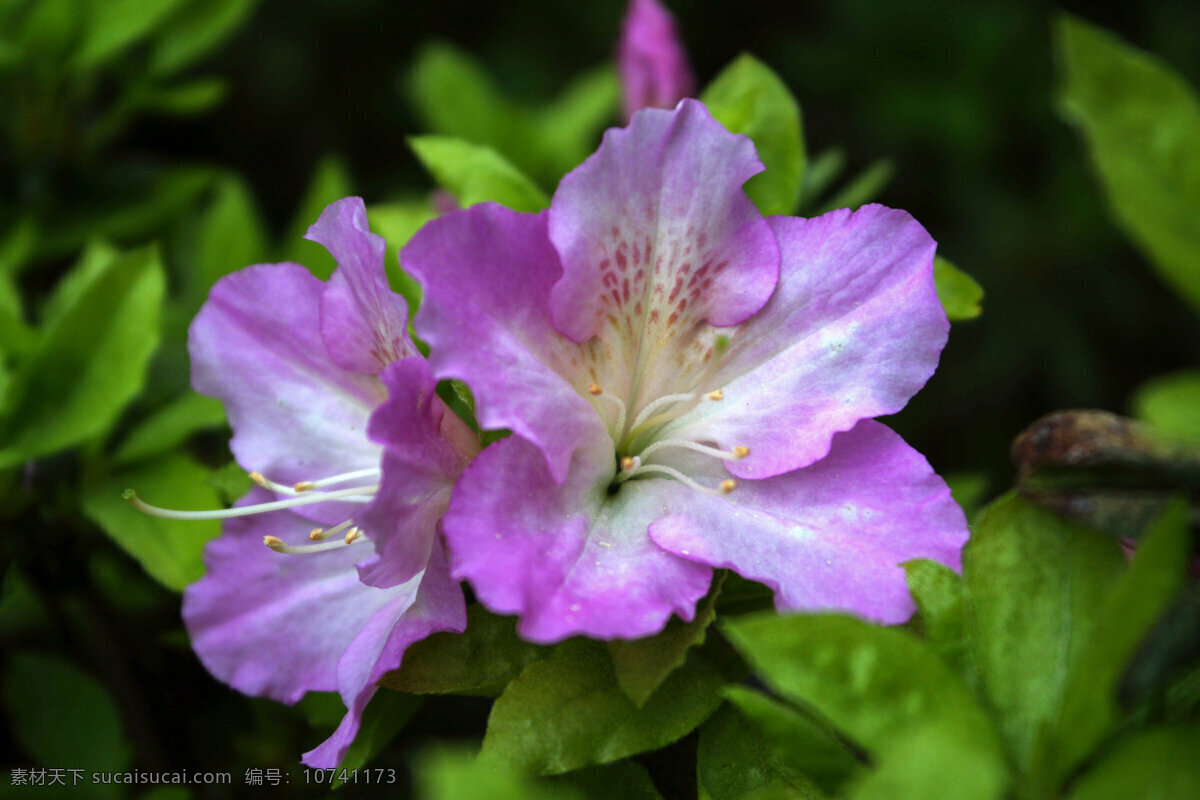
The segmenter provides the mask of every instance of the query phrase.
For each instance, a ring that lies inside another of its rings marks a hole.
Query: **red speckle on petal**
[[[623,243],[616,253],[616,261],[619,270],[623,273],[627,270],[628,264],[628,260],[625,251],[625,246]]]
[[[630,296],[630,283],[628,278],[623,280],[622,286],[622,290],[623,300],[628,303]]]
[[[672,312],[667,321],[667,325],[672,325],[678,320],[679,316],[678,312]]]
[[[643,312],[643,306],[640,300],[636,302],[634,309],[634,314],[640,316]]]
[[[657,322],[660,317],[660,311],[657,309],[652,309],[649,316],[649,322],[653,323]]]

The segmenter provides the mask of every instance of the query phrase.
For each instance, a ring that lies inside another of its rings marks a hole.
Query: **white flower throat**
[[[587,387],[587,394],[594,399],[593,405],[605,423],[615,447],[617,471],[611,486],[615,489],[631,479],[655,476],[667,476],[705,494],[720,495],[728,494],[737,487],[737,480],[725,478],[715,487],[705,486],[676,468],[656,461],[655,457],[671,449],[681,449],[723,460],[741,460],[750,454],[750,448],[741,445],[725,450],[694,439],[669,435],[671,424],[705,403],[721,402],[725,397],[720,389],[663,395],[646,404],[631,421],[628,417],[628,406],[621,398],[594,383]],[[700,380],[709,379],[718,360],[713,358]],[[728,339],[721,337],[718,342],[717,352],[724,351]]]

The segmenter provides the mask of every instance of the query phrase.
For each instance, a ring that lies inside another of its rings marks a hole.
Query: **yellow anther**
[[[745,446],[735,446],[732,450],[737,459],[742,459],[748,456],[750,452],[749,448]]]
[[[723,392],[720,390],[716,390],[711,392],[707,395],[708,399],[715,401],[719,401],[723,399]]]
[[[597,384],[594,383],[589,386],[587,390],[590,394],[594,395],[599,395],[603,393],[603,389]]]
[[[308,491],[315,488],[315,483],[311,481],[302,481],[294,484],[294,491],[301,492]]]
[[[344,539],[345,544],[349,545],[359,538],[361,534],[360,528],[352,527],[347,532]]]
[[[737,486],[737,482],[732,479],[725,479],[719,484],[720,491],[724,494],[730,494]]]
[[[630,456],[621,457],[620,463],[621,469],[626,472],[631,471],[636,468],[637,464],[636,460]]]
[[[325,538],[325,533],[323,529],[319,528],[315,528],[309,532],[309,539],[315,541]]]
[[[267,535],[263,537],[263,544],[272,549],[277,551],[284,546],[283,541],[278,537],[271,535]]]
[[[264,476],[258,471],[251,471],[248,476],[253,482],[265,488],[267,487],[267,482]]]

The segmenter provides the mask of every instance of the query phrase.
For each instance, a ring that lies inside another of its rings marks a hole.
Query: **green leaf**
[[[171,15],[184,0],[104,0],[88,3],[86,32],[74,59],[75,66],[81,70],[90,70],[126,49],[150,34]]]
[[[475,756],[464,750],[437,749],[423,754],[416,767],[417,796],[424,800],[557,800],[587,800],[582,792],[570,785],[531,778],[506,763]]]
[[[527,178],[492,149],[462,140],[439,136],[409,137],[408,143],[418,158],[439,184],[454,195],[463,208],[482,202],[497,202],[519,212],[537,211],[549,206],[549,198]]]
[[[222,78],[206,77],[192,80],[168,87],[154,87],[139,94],[136,100],[138,108],[179,116],[197,115],[210,109],[224,99],[228,85]]]
[[[450,693],[495,696],[534,659],[548,654],[548,649],[524,641],[517,636],[515,630],[516,618],[495,616],[476,604],[469,607],[467,630],[461,634],[443,632],[435,634],[410,646],[405,653],[400,668],[384,675],[379,684],[394,690],[419,694],[439,694]]]
[[[186,456],[170,454],[112,475],[86,478],[81,502],[84,512],[106,532],[115,543],[141,564],[153,578],[169,589],[179,591],[204,574],[202,555],[204,545],[221,533],[218,520],[189,521],[165,519],[148,515],[136,510],[123,499],[123,490],[131,488],[153,504],[185,509],[212,509],[220,507],[220,497],[206,482],[209,472]]]
[[[394,290],[404,297],[409,307],[410,321],[420,304],[422,294],[420,285],[402,269],[399,260],[399,251],[424,224],[435,217],[435,212],[427,199],[371,205],[366,211],[372,231],[384,237],[386,244],[385,265],[389,280]]]
[[[189,308],[193,310],[198,307],[218,279],[237,270],[266,260],[269,248],[265,225],[250,187],[237,175],[225,175],[215,184],[211,201],[201,215],[192,251],[193,265],[186,277],[190,297]]]
[[[1154,378],[1140,386],[1134,395],[1132,405],[1136,417],[1150,423],[1166,434],[1188,440],[1200,440],[1200,388],[1200,370],[1188,370]]]
[[[435,133],[476,143],[513,158],[511,145],[518,144],[527,121],[523,119],[521,111],[508,102],[494,85],[488,72],[470,55],[449,45],[439,43],[425,46],[418,54],[409,80],[410,95],[416,110],[426,127]]]
[[[1190,541],[1187,520],[1187,503],[1177,498],[1145,533],[1130,569],[1114,585],[1103,601],[1093,631],[1068,677],[1061,707],[1042,756],[1051,781],[1062,780],[1098,746],[1104,737],[1115,730],[1122,716],[1117,697],[1118,685],[1135,652],[1155,623],[1185,585]]]
[[[1002,789],[1006,771],[996,731],[964,682],[924,644],[901,629],[878,627],[852,617],[830,614],[780,617],[771,612],[724,620],[720,627],[766,685],[783,698],[815,710],[843,734],[883,762],[903,746],[905,738],[925,730],[931,740],[958,738],[962,744],[953,757],[968,757],[978,766],[980,786]],[[923,754],[933,771],[942,760],[942,753],[935,749]],[[971,786],[962,788],[961,796],[974,796]]]
[[[901,564],[906,569],[908,586],[918,609],[925,636],[931,648],[960,674],[966,674],[966,638],[962,588],[960,576],[942,563],[924,559],[918,559]]]
[[[800,200],[797,207],[801,210],[808,209],[833,183],[845,168],[846,158],[842,148],[834,146],[822,151],[806,165],[803,175]]]
[[[221,426],[225,423],[225,414],[221,402],[210,397],[189,393],[179,398],[143,421],[126,436],[112,457],[114,464],[123,465],[157,455],[176,448],[197,432]]]
[[[1200,727],[1194,724],[1157,728],[1136,733],[1111,752],[1091,770],[1079,778],[1068,800],[1127,800],[1131,798],[1162,800],[1192,800],[1200,795],[1200,764],[1195,756],[1200,752]]]
[[[326,281],[336,267],[336,262],[323,246],[303,238],[309,227],[314,224],[329,204],[352,194],[352,184],[350,176],[342,161],[337,156],[329,156],[319,162],[303,199],[284,240],[284,252],[279,260],[296,262],[306,266],[319,278]]]
[[[153,42],[149,62],[149,71],[156,76],[162,76],[177,72],[205,55],[227,38],[247,16],[253,7],[257,4],[257,0],[191,0],[181,11],[167,22]]]
[[[615,797],[624,800],[663,800],[645,768],[633,761],[620,761],[609,764],[579,770],[548,778],[548,784],[569,786],[576,790],[587,800],[610,800]]]
[[[572,639],[558,646],[549,657],[531,662],[494,703],[481,753],[535,773],[558,773],[609,762],[665,746],[694,730],[719,705],[722,676],[694,652],[639,710],[620,688],[605,646],[587,639]]]
[[[102,685],[68,661],[59,657],[24,651],[11,654],[3,681],[3,698],[11,725],[9,729],[26,754],[44,767],[70,767],[90,770],[122,770],[130,764],[131,749],[124,737],[117,708]],[[70,710],[69,724],[63,717],[65,708]]]
[[[981,302],[984,293],[979,284],[971,277],[940,256],[936,256],[934,262],[934,279],[939,298],[951,323],[969,320],[979,316],[982,312]]]
[[[230,505],[253,488],[254,484],[245,470],[235,461],[231,461],[211,472],[204,481],[205,485],[217,492],[222,501],[222,505]]]
[[[756,727],[731,707],[723,706],[701,727],[697,753],[697,774],[700,800],[744,800],[774,796],[818,800],[824,796],[811,780],[782,764]]]
[[[365,709],[359,731],[339,765],[338,770],[355,770],[365,767],[401,731],[420,707],[424,699],[412,695],[388,691],[377,692]],[[331,788],[337,789],[344,781],[334,781]]]
[[[928,798],[972,800],[1000,800],[1005,797],[1006,771],[1004,763],[993,753],[978,747],[956,729],[930,725],[918,725],[897,741],[881,758],[875,769],[865,774],[846,796],[852,800],[924,800]]]
[[[700,98],[712,114],[732,132],[749,135],[766,170],[748,181],[744,188],[763,214],[792,214],[799,201],[805,162],[805,155],[800,108],[782,80],[764,64],[748,54],[742,54],[723,70],[702,93]]]
[[[610,64],[573,78],[551,105],[537,113],[533,128],[537,132],[538,148],[547,163],[547,173],[538,177],[557,179],[583,161],[597,146],[600,132],[611,124],[615,118],[620,97],[620,87],[615,71]]]
[[[777,761],[788,768],[809,778],[823,790],[833,794],[837,794],[845,783],[862,765],[854,753],[829,730],[804,714],[760,692],[740,686],[729,686],[722,693],[755,727]]]
[[[982,472],[967,472],[945,473],[944,478],[951,491],[954,501],[962,507],[968,519],[973,519],[980,507],[988,496],[990,481],[987,475]]]
[[[1117,36],[1065,13],[1057,20],[1057,49],[1063,65],[1060,113],[1082,133],[1118,224],[1159,270],[1162,277],[1200,311],[1200,229],[1194,212],[1200,205],[1200,103],[1194,90],[1160,59],[1124,43]]]
[[[875,162],[856,176],[845,186],[819,207],[815,214],[822,214],[832,210],[844,208],[855,209],[874,200],[881,191],[890,183],[895,170],[891,160],[883,159]]]
[[[721,573],[715,580],[709,593],[697,606],[693,620],[686,623],[673,616],[663,631],[656,635],[632,641],[614,640],[607,643],[619,686],[639,709],[673,671],[684,664],[690,649],[703,643],[707,629],[716,617],[715,605],[725,573]]]
[[[65,58],[78,44],[83,27],[84,17],[81,0],[41,0],[32,4],[22,20],[14,37],[15,42],[38,62],[56,64]]]
[[[1056,717],[1068,678],[1096,624],[1103,601],[1123,572],[1124,560],[1116,542],[1111,538],[1046,511],[1010,493],[987,507],[977,518],[974,532],[964,551],[964,592],[969,648],[978,672],[980,689],[997,713],[1015,762],[1021,767],[1028,767],[1039,730]]]
[[[0,422],[0,466],[54,452],[105,432],[125,406],[141,390],[148,361],[157,344],[165,280],[156,249],[148,246],[110,261],[48,325],[38,349],[32,354],[10,386],[5,416]]]

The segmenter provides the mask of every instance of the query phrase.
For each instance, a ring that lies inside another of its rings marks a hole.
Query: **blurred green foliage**
[[[186,329],[215,280],[250,263],[293,259],[327,278],[335,263],[302,234],[332,199],[363,193],[372,227],[386,239],[389,279],[415,309],[421,293],[399,263],[400,246],[448,203],[499,202],[527,212],[545,208],[559,178],[589,154],[616,117],[618,86],[609,62],[623,3],[571,6],[524,0],[503,8],[460,1],[403,10],[381,0],[152,0],[0,0],[0,513],[2,682],[8,766],[220,770],[291,768],[290,797],[327,793],[302,780],[294,760],[338,724],[340,700],[312,694],[295,709],[238,696],[210,679],[189,649],[178,618],[178,591],[202,574],[202,548],[219,526],[142,517],[119,498],[127,485],[167,504],[197,509],[232,502],[250,483],[230,457],[221,405],[189,392]],[[345,767],[388,766],[421,797],[574,798],[1070,797],[1195,796],[1200,680],[1186,637],[1198,603],[1185,578],[1198,501],[1174,503],[1146,532],[1131,565],[1112,538],[1007,494],[978,514],[962,575],[928,561],[905,565],[919,613],[909,625],[888,630],[838,615],[773,616],[767,589],[730,575],[689,622],[637,643],[528,645],[512,624],[472,604],[465,635],[438,634],[410,649],[371,707]],[[950,480],[968,513],[1010,480],[1005,445],[1032,417],[1062,405],[1125,406],[1172,438],[1200,437],[1200,319],[1200,209],[1199,9],[1167,0],[1102,11],[1098,19],[1159,54],[1036,2],[956,4],[870,0],[797,5],[672,3],[714,116],[754,140],[766,168],[747,188],[764,213],[810,213],[877,200],[912,211],[942,244],[934,269],[940,299],[956,325],[939,375],[894,423]],[[219,797],[239,794],[202,786],[144,792],[111,786],[107,797]],[[338,794],[374,797],[379,787],[346,783]]]

